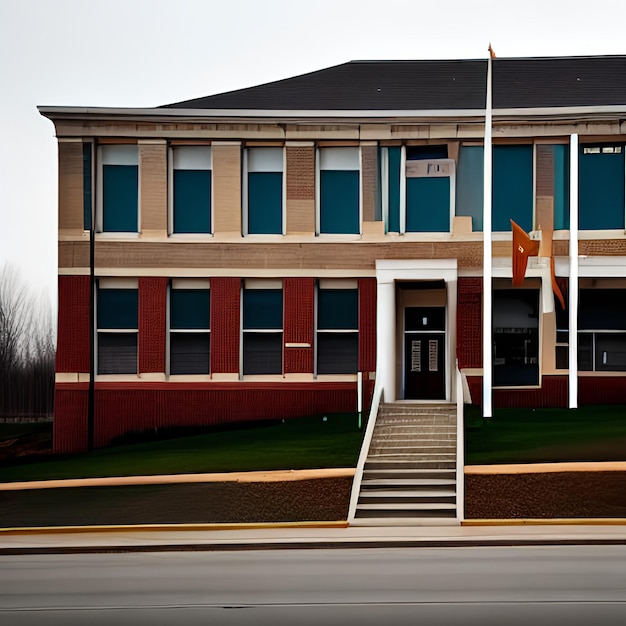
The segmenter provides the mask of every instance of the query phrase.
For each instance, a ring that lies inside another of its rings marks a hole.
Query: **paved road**
[[[397,624],[509,626],[551,624],[621,626],[626,623],[626,546],[583,546],[573,547],[508,548],[317,550],[72,555],[0,556],[0,624],[9,626],[36,625],[125,625],[146,624],[223,625],[352,625]]]

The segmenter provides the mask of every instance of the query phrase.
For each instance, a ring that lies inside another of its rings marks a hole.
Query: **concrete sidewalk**
[[[65,529],[61,532],[57,529],[17,529],[0,532],[0,555],[118,552],[219,551],[273,549],[306,549],[410,547],[510,546],[549,545],[626,545],[626,524],[604,523],[584,524],[576,523],[557,523],[444,526],[345,527],[345,522],[337,522],[336,526],[304,525],[213,526],[129,527],[112,527],[96,529]]]

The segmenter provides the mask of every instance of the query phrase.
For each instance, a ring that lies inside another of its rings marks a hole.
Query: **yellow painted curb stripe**
[[[290,528],[348,528],[347,519],[338,521],[326,521],[258,523],[200,524],[164,524],[118,525],[70,526],[46,527],[20,527],[0,528],[0,535],[43,534],[103,533],[112,532],[131,532],[135,531],[150,532],[174,531],[179,532],[208,531],[249,530]]]

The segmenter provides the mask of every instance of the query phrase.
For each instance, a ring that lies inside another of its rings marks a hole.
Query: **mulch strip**
[[[334,521],[347,519],[352,477],[344,477],[280,482],[263,482],[245,483],[227,482],[161,485],[144,485],[116,487],[84,487],[38,490],[0,492],[0,527],[111,525],[158,524],[297,522],[304,521]]]
[[[587,472],[583,471],[518,474],[469,474],[465,476],[465,516],[469,519],[591,518],[626,518],[626,472],[617,471],[599,472]]]

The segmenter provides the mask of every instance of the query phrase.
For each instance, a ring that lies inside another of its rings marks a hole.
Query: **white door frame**
[[[458,275],[456,259],[443,259],[437,260],[428,259],[424,260],[376,260],[377,296],[377,375],[384,391],[385,402],[397,401],[396,366],[396,343],[398,330],[396,326],[396,281],[445,280],[447,294],[445,356],[446,364],[445,401],[454,402],[457,394],[455,370],[456,366],[456,330],[457,284]]]

